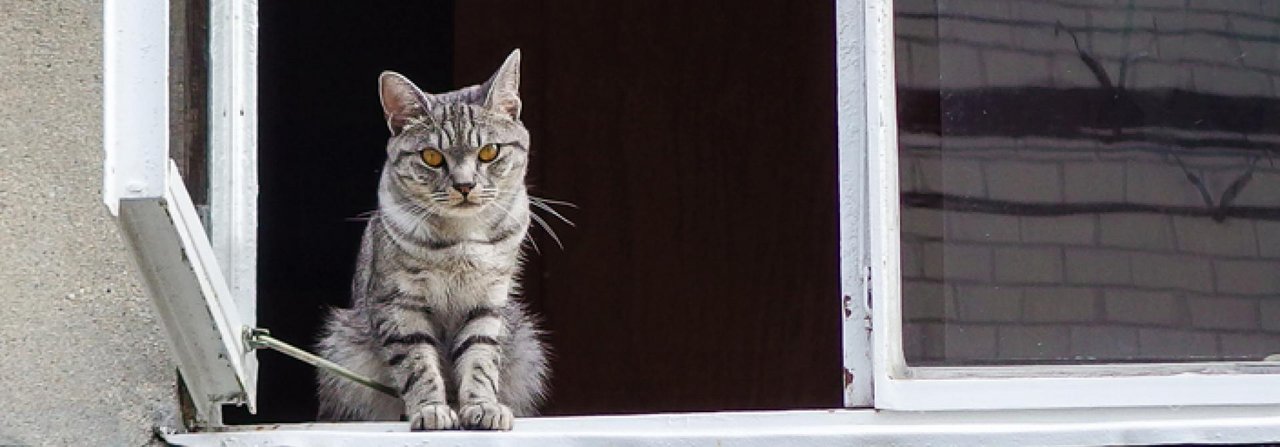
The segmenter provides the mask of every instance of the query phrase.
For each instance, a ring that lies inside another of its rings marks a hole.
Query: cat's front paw
[[[459,411],[462,427],[469,430],[511,430],[514,418],[511,409],[505,405],[497,403],[475,403],[471,404],[464,404]]]
[[[421,407],[413,413],[410,419],[410,427],[413,431],[436,430],[450,430],[458,428],[458,416],[456,412],[446,404],[428,404]]]

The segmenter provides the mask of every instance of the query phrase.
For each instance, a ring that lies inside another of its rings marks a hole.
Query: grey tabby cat
[[[391,134],[378,193],[379,207],[364,232],[352,289],[352,309],[336,309],[328,318],[318,349],[324,357],[400,389],[401,399],[394,398],[326,372],[318,376],[321,420],[396,420],[407,416],[413,430],[464,429],[511,430],[514,415],[532,415],[543,396],[547,366],[538,330],[514,295],[521,259],[521,246],[530,223],[530,200],[524,184],[529,152],[529,134],[520,121],[521,102],[518,95],[520,53],[516,49],[487,83],[440,94],[426,94],[398,73],[384,72],[380,78],[380,97]]]

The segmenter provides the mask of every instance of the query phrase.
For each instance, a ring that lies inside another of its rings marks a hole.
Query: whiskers
[[[385,214],[377,210],[366,212],[347,220],[356,220],[367,221],[381,215],[392,218],[398,226],[416,229],[421,225],[431,225],[424,222],[431,217],[457,217],[475,215],[471,213],[457,214],[461,211],[453,210],[453,204],[457,197],[447,191],[426,193],[417,200],[399,200],[394,203],[394,207],[386,210],[392,214]],[[549,221],[557,220],[572,227],[576,227],[575,223],[563,214],[564,208],[579,208],[575,203],[535,196],[526,193],[528,201],[529,225],[541,229],[563,250],[565,245]],[[485,207],[491,206],[505,214],[502,220],[510,220],[518,223],[523,219],[514,213],[508,199],[502,199],[517,191],[505,190],[494,187],[481,187],[475,189],[468,195],[469,199]],[[537,253],[541,253],[540,248],[531,234],[526,239]]]
[[[548,224],[544,219],[531,209],[530,215],[531,219],[547,233],[556,243],[563,251],[564,246],[556,233]]]
[[[438,192],[434,192],[430,193],[428,197],[432,202],[444,204],[448,204],[451,200],[451,194],[446,191],[442,191]]]
[[[577,206],[568,202],[538,197],[528,194],[528,198],[531,205],[530,212],[531,219],[549,235],[563,251],[563,245],[557,234],[543,217],[538,214],[539,210],[546,212],[572,227],[577,227],[573,222],[555,210],[552,205],[564,206],[577,209]]]
[[[379,210],[375,209],[375,210],[366,211],[360,213],[355,216],[346,218],[343,220],[350,222],[366,222],[371,220],[379,214]]]
[[[473,190],[465,197],[466,200],[474,203],[484,203],[496,199],[501,191],[497,188],[491,187],[481,187]],[[446,205],[452,205],[456,202],[462,203],[464,197],[447,190],[428,193],[427,197],[431,202]]]
[[[505,213],[507,217],[503,220],[508,219],[519,222],[519,219],[515,217],[509,208],[504,206],[498,201],[490,201],[488,204]],[[537,253],[541,254],[540,249],[532,237],[527,238]],[[533,216],[532,211],[529,215]]]
[[[574,203],[534,196],[525,192],[530,204],[529,213],[531,224],[541,229],[563,250],[564,246],[562,241],[545,216],[540,215],[539,211],[545,213],[571,226],[577,226],[572,221],[556,210],[553,206],[561,206],[573,208],[578,208]],[[474,194],[478,194],[476,198],[481,198],[504,212],[511,218],[515,218],[510,209],[501,205],[501,201],[495,199],[508,191],[489,187],[479,189]],[[529,237],[528,240],[537,252],[542,253],[533,237]]]
[[[571,203],[557,200],[542,198],[531,195],[527,196],[533,206],[549,213],[572,227],[577,227],[573,222],[556,211],[551,205],[559,205],[577,209],[578,207]]]
[[[406,212],[410,216],[414,222],[420,222],[437,213],[435,211],[428,207],[411,200],[404,200],[396,203],[397,207],[402,211]]]
[[[494,187],[482,187],[473,191],[469,196],[481,201],[493,200],[498,197],[500,190]]]

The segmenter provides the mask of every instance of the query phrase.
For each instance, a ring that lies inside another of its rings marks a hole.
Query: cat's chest
[[[516,261],[513,254],[507,253],[491,245],[463,243],[451,247],[433,250],[419,255],[403,257],[399,263],[401,267],[394,272],[391,278],[400,290],[415,295],[445,298],[483,294],[497,283],[505,284],[509,279]]]

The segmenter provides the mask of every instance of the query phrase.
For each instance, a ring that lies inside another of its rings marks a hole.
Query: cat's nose
[[[469,194],[469,193],[473,188],[475,184],[473,183],[454,183],[452,186],[465,197]]]

